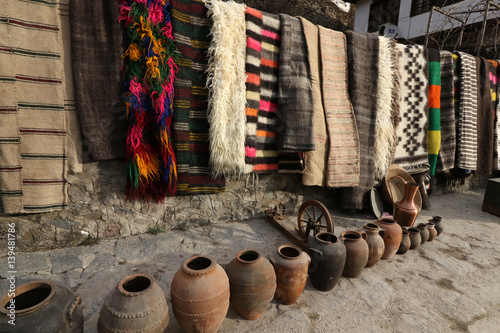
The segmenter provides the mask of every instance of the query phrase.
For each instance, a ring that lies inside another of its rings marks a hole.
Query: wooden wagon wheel
[[[307,242],[307,240],[312,229],[314,235],[320,232],[325,232],[325,231],[333,233],[334,229],[333,222],[330,214],[327,208],[320,202],[316,200],[308,200],[301,205],[298,212],[298,231],[301,237]]]

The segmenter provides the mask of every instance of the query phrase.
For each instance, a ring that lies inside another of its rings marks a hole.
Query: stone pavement
[[[315,291],[309,281],[297,304],[284,306],[273,301],[262,317],[254,321],[243,320],[231,306],[219,332],[461,332],[500,332],[500,218],[480,211],[485,190],[443,195],[431,198],[432,208],[421,212],[416,222],[425,222],[434,215],[443,216],[444,232],[437,239],[403,255],[396,255],[392,260],[382,260],[373,267],[364,270],[360,278],[352,279],[341,277],[339,284],[330,292]],[[211,255],[222,265],[229,263],[240,249],[256,249],[266,256],[282,244],[291,242],[264,219],[197,227],[186,231],[174,230],[156,235],[148,234],[101,242],[95,245],[60,249],[51,251],[17,254],[18,272],[18,284],[32,279],[50,279],[65,282],[81,297],[85,319],[85,332],[95,332],[100,307],[109,291],[127,274],[140,272],[152,275],[165,293],[170,307],[170,320],[167,332],[181,332],[171,308],[169,287],[173,276],[184,260],[193,254]],[[361,215],[351,215],[332,210],[336,236],[346,229],[359,230],[368,220]],[[0,262],[0,277],[5,278],[7,261],[3,258]],[[6,279],[0,282],[0,293],[4,293],[7,288]]]

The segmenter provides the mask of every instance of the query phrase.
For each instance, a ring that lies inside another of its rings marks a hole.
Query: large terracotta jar
[[[229,306],[229,280],[223,268],[212,258],[208,256],[193,256],[185,260],[181,267],[174,276],[171,285],[171,296],[174,315],[179,325],[183,331],[187,333],[196,332],[202,332],[204,333],[217,332],[227,313]]]
[[[382,229],[381,235],[382,233],[385,246],[385,250],[382,259],[391,259],[395,255],[399,248],[402,238],[402,229],[400,225],[394,219],[388,218],[381,218],[374,222],[378,226]]]
[[[108,294],[104,303],[101,308],[96,330],[100,333],[129,332],[135,332],[143,330],[147,332],[156,333],[164,332],[168,324],[169,319],[167,302],[163,290],[156,284],[151,276],[144,274],[132,274],[123,278],[118,282],[117,287]]]
[[[363,230],[366,234],[366,241],[368,245],[369,249],[369,253],[368,260],[366,267],[371,267],[375,265],[381,258],[385,250],[385,246],[383,238],[380,235],[380,227],[373,223],[365,223]]]
[[[411,243],[410,239],[409,237],[410,233],[408,230],[404,229],[401,231],[403,232],[402,236],[402,240],[399,248],[397,252],[397,254],[404,254],[410,249]]]
[[[73,293],[68,287],[60,283],[47,280],[35,280],[15,287],[15,293],[7,292],[0,297],[0,332],[41,333],[53,332],[62,333],[70,333],[83,332],[83,314],[81,304],[81,298]],[[14,325],[8,322],[15,318]],[[7,283],[11,284],[15,283],[7,279]]]
[[[438,216],[433,216],[433,218],[428,221],[431,222],[435,224],[435,228],[437,231],[437,236],[438,236],[442,233],[443,229],[442,221],[442,217]]]
[[[333,289],[338,282],[342,274],[345,265],[346,257],[346,249],[344,243],[337,238],[333,233],[323,232],[309,238],[307,245],[307,251],[311,258],[311,263],[309,267],[309,276],[312,283],[315,288],[322,291],[327,291]]]
[[[305,286],[307,279],[309,265],[311,260],[308,254],[302,251],[301,249],[294,245],[281,245],[276,252],[270,255],[270,261],[274,267],[277,280],[277,286],[275,294],[275,298],[280,304],[289,305],[294,304],[301,294]]]
[[[254,320],[258,318],[268,309],[276,290],[276,275],[272,264],[266,259],[256,250],[241,250],[237,255],[226,267],[226,272],[229,278],[231,295],[230,298],[231,303],[240,315],[245,319]]]
[[[369,255],[369,248],[367,242],[365,241],[366,233],[364,232],[361,234],[357,232],[353,231],[343,231],[340,237],[344,244],[346,248],[346,260],[345,265],[343,271],[343,275],[350,278],[356,278],[360,276],[363,270],[367,264]]]
[[[409,236],[410,240],[410,249],[414,249],[421,245],[421,238],[420,231],[418,228],[414,227],[410,228],[408,228],[408,230],[410,234]]]

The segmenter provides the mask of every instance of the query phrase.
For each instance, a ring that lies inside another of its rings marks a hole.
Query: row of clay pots
[[[407,228],[403,227],[403,238],[397,253],[402,254],[406,253],[410,249],[414,249],[426,242],[430,242],[434,240],[442,230],[442,228],[440,225],[440,231],[436,228],[436,224],[433,222],[429,222],[427,223],[421,223],[416,227]]]
[[[421,240],[432,241],[443,230],[439,222],[439,229],[433,227],[436,225],[432,222],[418,225],[420,229],[402,227],[392,218],[381,218],[372,223],[366,223],[362,231],[345,231],[341,234],[340,239],[333,234],[328,232],[320,233],[309,239],[307,250],[313,260],[309,269],[309,276],[314,287],[319,290],[326,291],[333,289],[339,280],[341,275],[351,278],[358,278],[365,267],[372,267],[381,259],[390,259],[397,253],[403,254],[410,248],[414,248],[420,245]],[[442,219],[439,217],[434,217],[433,221]],[[417,245],[417,235],[419,241]]]

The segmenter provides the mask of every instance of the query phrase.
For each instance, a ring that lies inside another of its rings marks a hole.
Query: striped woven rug
[[[262,12],[247,6],[245,15],[247,27],[247,57],[246,61],[247,83],[247,100],[248,106],[246,110],[247,117],[245,151],[245,173],[298,172],[302,172],[302,162],[297,154],[278,154],[277,141],[278,80],[281,32],[280,16]]]
[[[447,51],[441,51],[440,54],[441,76],[441,96],[440,111],[441,133],[441,144],[436,166],[436,173],[447,171],[454,167],[455,159],[456,136],[454,98],[453,62],[451,53]]]
[[[347,79],[347,63],[346,38],[344,33],[318,26],[321,63],[321,70],[323,97],[323,102],[329,140],[329,149],[326,182],[327,187],[350,187],[359,185],[360,179],[360,149],[358,139],[358,131],[352,105],[349,99]]]
[[[498,104],[499,100],[498,91],[500,86],[499,83],[499,68],[500,70],[499,64],[497,60],[488,60],[489,75],[491,94],[492,102],[492,106],[495,119],[494,120],[494,125],[493,162],[493,170],[499,170],[498,155],[499,150],[498,131]]]
[[[43,212],[66,208],[68,204],[67,185],[67,156],[66,125],[62,77],[63,67],[60,48],[57,1],[36,2],[16,0],[0,0],[0,6],[6,19],[0,20],[0,190],[4,212],[9,213],[26,213]]]
[[[225,178],[221,177],[211,178],[212,173],[209,164],[209,147],[208,136],[209,126],[207,120],[208,91],[205,87],[206,83],[206,70],[208,66],[207,52],[210,42],[209,35],[211,24],[210,20],[207,16],[207,11],[202,0],[172,0],[172,25],[175,45],[182,55],[177,64],[179,69],[175,83],[174,115],[172,129],[177,166],[178,178],[177,195],[205,194],[218,193],[225,191]]]
[[[487,60],[481,57],[475,57],[477,76],[478,89],[477,94],[477,166],[475,174],[478,175],[488,175],[492,173],[493,167],[493,154],[494,132],[494,110],[492,106],[491,92],[489,74],[489,68]]]
[[[475,170],[477,166],[477,83],[476,66],[474,57],[464,52],[458,52],[460,59],[460,101],[458,113],[457,145],[456,150],[456,167],[469,170]]]
[[[430,175],[433,176],[435,175],[437,160],[441,143],[441,125],[440,121],[441,93],[441,72],[440,53],[438,49],[428,49],[429,88],[428,91],[428,107],[429,105],[428,116],[429,120],[428,123],[427,144],[430,169]]]

